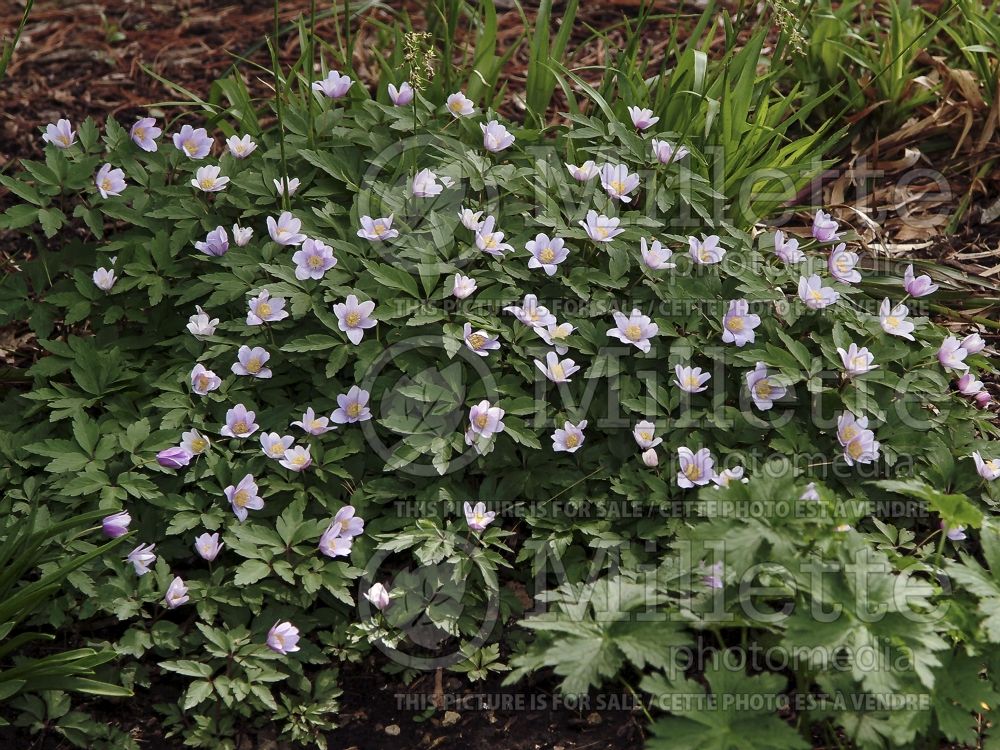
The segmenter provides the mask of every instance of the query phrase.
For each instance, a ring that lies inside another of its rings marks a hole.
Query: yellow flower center
[[[686,385],[690,388],[695,388],[699,387],[699,379],[692,374],[689,374],[685,380]]]
[[[613,180],[610,184],[612,191],[617,193],[621,193],[625,192],[625,184],[618,180]]]
[[[739,332],[743,330],[744,326],[744,321],[742,317],[736,316],[732,316],[726,323],[726,327],[731,331],[735,332]]]
[[[248,431],[248,424],[244,421],[237,421],[233,426],[232,430],[235,434],[239,434],[244,433]]]
[[[312,429],[321,429],[324,425],[322,421],[318,419],[311,421],[310,425]]]
[[[386,230],[386,226],[382,223],[375,223],[373,230],[375,234],[383,234]]]
[[[258,357],[252,357],[247,363],[245,367],[249,372],[254,374],[258,373],[261,369],[262,365]]]
[[[486,337],[478,333],[475,333],[470,336],[468,340],[470,345],[473,349],[478,350],[486,343]]]
[[[134,133],[135,137],[140,140],[144,139],[146,133],[145,129],[141,127],[136,127]]]
[[[642,336],[642,330],[640,326],[635,324],[631,324],[626,327],[625,332],[626,337],[632,341],[638,341]]]
[[[555,257],[555,252],[549,247],[544,247],[539,254],[539,258],[545,263],[550,263]]]
[[[769,397],[772,392],[772,387],[767,380],[761,380],[756,384],[755,389],[758,396],[765,399]]]
[[[245,490],[239,490],[234,496],[233,500],[233,504],[241,508],[245,507],[250,500],[250,494]]]
[[[487,249],[494,249],[497,247],[498,243],[494,236],[495,235],[490,235],[484,239],[484,244]]]
[[[858,435],[860,431],[858,427],[852,424],[845,427],[842,431],[842,438],[845,442],[849,442],[855,438]]]
[[[566,447],[571,448],[576,447],[579,443],[579,438],[574,434],[569,434],[565,439],[565,443]]]
[[[285,452],[285,448],[281,442],[277,442],[271,446],[271,455],[275,457],[283,457]]]
[[[310,256],[307,262],[310,267],[314,268],[318,268],[322,266],[323,262],[323,258],[317,255],[312,255],[314,256]]]
[[[868,365],[867,358],[863,356],[859,355],[852,359],[852,365],[854,369],[865,369]]]
[[[209,377],[203,374],[197,376],[196,384],[199,390],[207,390],[210,384],[210,380]]]
[[[199,180],[199,185],[204,189],[209,189],[215,185],[216,181],[214,178],[203,178]]]
[[[687,478],[693,482],[698,480],[702,477],[702,472],[699,466],[695,464],[690,464],[684,469],[684,473]]]
[[[357,326],[361,320],[361,316],[360,312],[352,311],[345,316],[346,323],[350,326]]]
[[[644,431],[639,433],[640,438],[644,441],[650,441],[652,438],[652,433],[648,431]]]
[[[450,110],[457,113],[462,111],[463,106],[463,102],[457,99],[452,101],[449,105]]]
[[[304,465],[306,462],[306,456],[303,454],[295,454],[290,461],[293,465],[300,466]]]
[[[608,237],[609,233],[608,229],[602,226],[595,227],[595,232],[600,239],[604,239]]]
[[[355,402],[349,405],[346,410],[349,416],[353,417],[357,417],[360,413],[362,408],[360,404]]]
[[[110,192],[112,188],[111,182],[109,178],[103,178],[101,184],[102,189],[107,192]]]
[[[488,419],[488,415],[485,413],[481,413],[475,418],[475,422],[477,426],[481,429],[487,425]]]
[[[208,445],[207,440],[201,437],[193,439],[190,443],[191,448],[194,453],[199,453],[205,450]]]
[[[57,140],[61,143],[66,146],[70,146],[70,136],[63,134],[57,136],[56,140]]]
[[[843,256],[840,256],[836,262],[836,266],[839,272],[846,273],[851,270],[851,266],[847,259]]]
[[[861,441],[855,441],[850,443],[847,447],[848,454],[854,459],[858,459],[862,455],[864,448]]]
[[[256,313],[258,317],[263,318],[270,315],[272,311],[271,307],[268,303],[264,302],[260,302],[257,307]]]
[[[197,146],[191,141],[187,141],[184,145],[184,149],[189,155],[193,155],[197,150]]]
[[[554,379],[565,379],[565,373],[563,368],[561,364],[557,363],[550,367],[550,373]]]
[[[900,324],[900,319],[893,315],[891,315],[886,318],[886,324],[891,328],[897,328]]]
[[[701,248],[699,251],[699,256],[702,261],[707,262],[712,260],[712,256],[711,252],[705,248]]]
[[[984,462],[984,466],[991,471],[997,471],[1000,467],[1000,461],[995,459]]]

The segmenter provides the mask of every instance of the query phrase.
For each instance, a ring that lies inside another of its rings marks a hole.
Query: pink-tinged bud
[[[367,600],[375,607],[382,612],[391,604],[388,590],[380,583],[375,583],[364,595]]]
[[[655,448],[650,448],[642,453],[641,456],[643,463],[648,467],[656,467],[659,463],[657,454]]]
[[[187,466],[190,462],[192,457],[190,453],[179,446],[175,446],[159,452],[156,457],[159,464],[165,468],[178,469]]]
[[[963,395],[970,396],[974,396],[981,391],[983,387],[983,383],[975,378],[972,373],[966,373],[957,380],[956,385],[959,392]]]
[[[976,405],[980,408],[987,408],[992,402],[991,394],[987,391],[983,390],[976,394],[974,398]]]
[[[127,511],[122,511],[106,517],[102,520],[102,531],[104,535],[110,538],[117,538],[126,534],[132,519]]]

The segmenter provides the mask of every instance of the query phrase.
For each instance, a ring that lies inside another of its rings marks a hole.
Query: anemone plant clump
[[[322,747],[337,718],[337,664],[366,660],[378,649],[398,671],[449,669],[477,679],[512,668],[511,679],[551,667],[567,694],[621,684],[649,706],[654,747],[806,747],[811,732],[845,733],[861,747],[910,746],[920,738],[973,742],[983,731],[974,714],[993,697],[1000,532],[992,515],[1000,467],[989,397],[976,375],[994,370],[977,333],[955,336],[926,317],[934,280],[900,267],[889,297],[867,293],[853,232],[818,206],[810,235],[793,237],[759,224],[823,166],[820,136],[794,141],[767,110],[773,101],[755,77],[761,39],[755,38],[674,109],[661,91],[702,69],[693,53],[687,73],[655,80],[635,99],[612,98],[581,84],[594,109],[545,132],[506,122],[470,89],[435,92],[416,80],[384,80],[375,99],[343,70],[282,81],[279,128],[248,123],[248,95],[237,78],[222,84],[232,108],[215,116],[226,145],[193,117],[174,123],[55,123],[46,134],[46,158],[3,182],[22,199],[0,222],[60,240],[0,286],[8,316],[29,318],[48,353],[31,368],[31,391],[7,395],[0,422],[5,488],[17,502],[26,475],[50,491],[52,517],[107,508],[106,529],[133,535],[132,551],[79,569],[52,610],[111,614],[128,626],[112,643],[139,690],[169,684],[180,696],[160,704],[169,730],[194,747],[235,747],[235,737],[273,723],[283,738]],[[728,647],[748,655],[775,648],[788,659],[779,666],[723,663]],[[84,240],[63,235],[68,205],[90,231]],[[506,583],[529,586],[539,605],[529,615]],[[884,701],[918,694],[927,701],[891,712]],[[783,192],[760,192],[777,171]]]

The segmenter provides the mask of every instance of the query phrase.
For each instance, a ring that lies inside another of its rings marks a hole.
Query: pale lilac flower
[[[202,128],[195,129],[188,125],[184,125],[179,132],[173,135],[173,142],[176,148],[192,159],[201,159],[208,155],[214,143],[212,139],[208,137],[206,129]]]
[[[481,532],[495,519],[496,511],[487,511],[485,505],[482,501],[478,502],[473,507],[467,500],[464,504],[464,512],[467,523],[470,529],[477,532]]]
[[[155,544],[140,544],[128,554],[126,561],[132,564],[137,575],[142,576],[149,572],[151,567],[156,562]]]
[[[651,448],[642,452],[641,459],[644,465],[650,468],[656,467],[659,462],[658,456],[655,448]]]
[[[641,449],[649,449],[654,448],[662,443],[662,438],[655,437],[656,428],[655,423],[644,420],[637,423],[633,430],[633,435],[636,442]]]
[[[286,300],[280,296],[272,298],[267,289],[262,289],[256,298],[249,299],[246,325],[261,325],[265,323],[277,322],[286,318],[290,315],[284,308]]]
[[[309,447],[305,446],[296,446],[287,450],[282,458],[279,462],[281,466],[295,472],[299,472],[304,471],[311,466],[312,460]]]
[[[414,88],[407,82],[403,82],[398,88],[393,84],[388,84],[388,95],[394,106],[406,106],[410,104],[414,97]]]
[[[115,284],[117,280],[113,270],[106,269],[102,267],[95,270],[92,277],[95,286],[102,291],[109,292]]]
[[[848,443],[844,448],[844,457],[847,464],[852,466],[856,463],[863,464],[868,464],[877,460],[879,456],[879,450],[880,446],[879,442],[874,439],[874,433],[870,430],[862,430],[859,434]]]
[[[798,294],[803,303],[811,309],[816,310],[822,309],[835,303],[839,298],[839,293],[831,287],[824,287],[821,278],[818,274],[813,274],[807,278],[803,276],[798,281]]]
[[[76,134],[69,120],[65,119],[60,119],[54,124],[47,124],[45,133],[42,137],[43,141],[47,142],[58,148],[63,149],[68,148],[74,144],[76,139]]]
[[[615,323],[615,327],[607,331],[608,336],[618,339],[623,343],[633,345],[646,354],[650,351],[650,339],[656,336],[659,331],[657,324],[652,322],[650,318],[642,313],[637,309],[633,309],[628,318],[621,311],[614,311],[613,316]]]
[[[198,338],[206,337],[214,335],[217,327],[220,322],[218,318],[211,318],[200,306],[196,306],[196,314],[189,317],[187,328],[191,334]]]
[[[371,394],[355,385],[350,388],[348,392],[337,396],[338,408],[332,412],[331,417],[332,421],[338,424],[352,423],[370,420],[371,414],[368,405]]]
[[[495,230],[496,218],[488,215],[475,235],[475,244],[481,250],[495,257],[502,258],[506,252],[514,251],[513,246],[503,242],[505,236],[503,232]]]
[[[196,171],[195,178],[191,180],[191,185],[196,188],[204,192],[218,192],[224,190],[230,180],[230,177],[220,176],[221,168],[217,166],[200,166]]]
[[[353,345],[359,345],[366,330],[376,326],[378,321],[371,317],[376,305],[374,301],[359,302],[355,294],[349,294],[344,303],[333,304],[333,311],[337,318],[339,329],[344,332]]]
[[[680,389],[689,393],[699,393],[704,391],[708,388],[706,384],[711,378],[711,374],[703,372],[701,368],[697,367],[683,366],[678,363],[675,367],[675,373],[676,377],[675,382]]]
[[[281,245],[300,245],[308,238],[301,231],[301,221],[293,216],[289,211],[283,211],[276,221],[273,217],[267,217],[266,221],[270,235],[273,241]]]
[[[618,165],[604,164],[600,171],[601,183],[610,198],[619,200],[624,203],[629,203],[633,199],[627,195],[638,187],[640,180],[638,175],[629,173],[627,165]]]
[[[719,236],[715,235],[704,236],[700,239],[692,236],[688,238],[690,256],[695,263],[701,265],[715,264],[720,263],[726,254],[726,250],[719,245],[720,240]]]
[[[855,267],[859,260],[858,254],[847,250],[845,243],[839,243],[833,250],[828,259],[828,269],[833,277],[842,283],[851,284],[860,282],[862,277]]]
[[[746,378],[747,385],[752,399],[757,408],[763,411],[771,409],[774,401],[781,399],[786,393],[787,389],[768,376],[767,367],[763,362],[757,362],[753,371],[747,373]]]
[[[482,357],[487,357],[490,351],[494,351],[500,349],[500,344],[497,336],[492,336],[484,330],[479,330],[473,331],[470,323],[466,322],[463,328],[463,338],[467,347],[476,354]]]
[[[809,482],[799,498],[801,501],[812,502],[817,502],[821,499],[818,491],[815,482]]]
[[[983,387],[982,381],[977,380],[973,373],[967,372],[957,380],[956,387],[961,394],[967,396],[974,396],[982,391]]]
[[[418,172],[413,179],[411,189],[413,196],[421,198],[434,197],[440,194],[443,190],[443,186],[437,182],[437,175],[429,169],[425,168]]]
[[[471,209],[462,207],[458,213],[460,220],[464,227],[474,232],[479,230],[482,226],[483,222],[481,219],[483,211],[472,211]]]
[[[229,247],[228,236],[224,227],[219,226],[214,230],[210,231],[206,236],[205,241],[196,241],[194,244],[195,248],[206,255],[214,257],[219,257],[228,252]]]
[[[546,326],[534,327],[534,331],[542,338],[545,343],[555,348],[557,354],[562,355],[568,351],[568,347],[564,342],[567,337],[572,334],[575,329],[573,325],[569,323],[557,324],[553,323]]]
[[[856,343],[851,343],[846,351],[840,347],[836,348],[841,357],[846,373],[850,376],[856,376],[866,374],[879,366],[874,364],[874,355],[865,347],[859,348]]]
[[[466,436],[469,445],[469,432],[478,438],[489,439],[494,435],[503,432],[505,428],[503,420],[506,411],[498,406],[491,406],[488,400],[483,400],[470,408],[469,420],[470,426]]]
[[[570,421],[565,421],[561,429],[556,429],[551,437],[553,444],[553,450],[556,452],[566,452],[573,453],[581,447],[585,440],[584,430],[588,424],[587,420],[583,420],[574,426]]]
[[[294,436],[282,436],[276,432],[261,433],[260,438],[261,447],[263,452],[266,457],[276,460],[283,458],[287,450],[291,447],[294,442]]]
[[[128,533],[128,529],[132,519],[130,515],[127,511],[122,511],[108,516],[102,519],[102,532],[106,537],[113,538],[118,538]]]
[[[966,527],[962,525],[957,525],[954,527],[949,527],[943,520],[940,525],[940,526],[947,539],[951,541],[962,541],[966,539],[965,529]]]
[[[225,488],[224,493],[231,505],[235,515],[241,523],[246,521],[248,514],[248,510],[261,510],[264,506],[263,499],[258,495],[259,490],[251,474],[246,474],[236,486],[231,485]]]
[[[969,366],[964,361],[968,355],[968,351],[964,349],[956,337],[952,336],[948,336],[943,342],[938,352],[938,359],[941,365],[946,368],[960,370],[968,370]]]
[[[245,159],[257,149],[257,145],[248,134],[241,137],[234,135],[228,138],[226,142],[229,151],[232,156],[237,159]]]
[[[147,152],[156,152],[158,148],[156,141],[162,133],[162,129],[156,126],[156,120],[151,117],[145,117],[137,120],[132,126],[130,130],[130,138],[139,148]]]
[[[556,273],[558,264],[568,257],[569,249],[564,246],[564,240],[558,237],[554,237],[550,240],[546,234],[538,233],[534,239],[527,242],[525,248],[532,256],[527,263],[530,269],[541,268],[550,277]]]
[[[572,359],[559,360],[559,355],[554,352],[547,352],[545,364],[539,360],[534,360],[536,367],[551,381],[557,383],[564,383],[569,382],[572,375],[580,369]]]
[[[821,242],[831,242],[840,239],[839,226],[838,222],[831,218],[830,214],[818,210],[814,218],[812,229],[812,236],[817,240]]]
[[[226,412],[226,422],[220,431],[221,435],[233,438],[244,438],[248,437],[258,430],[259,426],[255,421],[255,412],[247,410],[241,402]]]
[[[679,447],[678,452],[680,468],[676,477],[678,486],[682,488],[691,488],[695,486],[702,486],[710,483],[714,474],[714,461],[708,448],[703,448],[694,453],[688,447]]]
[[[188,590],[181,577],[177,576],[173,578],[167,589],[164,599],[164,603],[169,609],[173,609],[186,603],[189,601]]]
[[[667,248],[663,248],[659,240],[651,239],[651,245],[647,245],[646,237],[640,238],[640,250],[643,264],[652,270],[663,270],[676,267],[676,264],[669,262],[673,252]]]
[[[705,572],[702,578],[702,583],[709,588],[714,589],[720,589],[724,588],[724,566],[722,562],[717,562],[707,568],[703,568]]]
[[[795,264],[803,262],[806,258],[805,254],[799,249],[799,240],[795,238],[785,239],[785,234],[779,230],[774,232],[774,252],[785,264]]]
[[[377,609],[382,611],[391,605],[389,591],[381,583],[376,582],[364,593],[364,597]]]
[[[961,344],[962,348],[966,350],[970,355],[978,354],[985,349],[986,343],[978,333],[973,333],[963,338]]]
[[[475,110],[472,100],[468,98],[461,92],[457,92],[448,96],[446,102],[447,109],[455,118],[471,116]]]
[[[329,426],[329,419],[324,416],[317,416],[312,407],[308,407],[302,416],[301,420],[292,422],[292,426],[298,426],[305,432],[311,435],[321,435],[335,428]]]
[[[333,99],[339,99],[346,95],[353,83],[352,79],[345,75],[340,74],[338,71],[330,70],[325,79],[312,83],[313,90],[320,92],[327,97]]]
[[[197,553],[206,561],[211,562],[215,560],[224,545],[220,540],[220,535],[217,533],[210,534],[206,532],[196,537],[194,547]]]
[[[651,143],[654,156],[660,163],[664,164],[679,161],[685,157],[691,152],[683,146],[677,147],[669,141],[656,139],[654,138]]]
[[[493,153],[497,153],[511,146],[515,142],[515,137],[501,124],[496,120],[491,120],[487,124],[479,123],[483,134],[483,143],[486,150]]]
[[[217,389],[221,386],[221,379],[212,371],[206,369],[203,365],[199,363],[194,366],[190,374],[192,389],[196,394],[204,396],[208,393]]]
[[[600,173],[600,169],[593,160],[589,160],[578,166],[566,163],[565,165],[573,179],[582,182],[590,181]]]
[[[722,339],[724,343],[734,343],[738,348],[755,341],[755,334],[754,329],[760,325],[761,320],[759,316],[749,312],[749,303],[744,299],[731,300],[722,321],[723,332]]]
[[[120,195],[126,188],[126,183],[124,179],[124,173],[122,169],[113,168],[111,164],[107,163],[97,172],[95,183],[102,198],[106,198]]]
[[[237,361],[232,365],[231,370],[235,375],[248,376],[263,379],[269,379],[273,376],[271,369],[265,366],[271,355],[261,347],[251,347],[243,345],[239,348]]]
[[[931,294],[939,289],[938,285],[933,284],[931,277],[927,275],[914,276],[914,269],[912,264],[907,266],[904,272],[903,284],[906,291],[910,296],[917,298]]]
[[[643,108],[636,106],[628,106],[628,110],[632,123],[637,130],[644,131],[656,124],[660,118],[653,115],[653,111],[649,109]]]
[[[452,291],[453,296],[459,299],[464,299],[470,296],[477,289],[477,282],[471,277],[462,275],[457,273],[454,277]]]
[[[838,441],[842,446],[846,446],[868,428],[868,418],[864,416],[857,418],[852,413],[845,411],[838,417],[837,426],[837,435]]]
[[[536,328],[548,326],[556,323],[556,318],[546,307],[538,305],[536,295],[528,294],[524,298],[520,306],[510,306],[503,308],[503,311],[512,313],[521,322],[526,325]]]
[[[585,221],[578,222],[585,230],[592,241],[597,242],[611,242],[618,235],[624,232],[624,229],[619,229],[620,219],[616,217],[612,218],[602,214],[600,215],[594,210],[589,210]]]
[[[165,468],[176,469],[182,468],[188,465],[192,458],[192,454],[180,446],[176,446],[162,450],[156,454],[156,458],[159,465]]]
[[[301,181],[297,178],[294,177],[290,178],[273,179],[273,180],[277,196],[287,195],[289,197],[293,196],[301,185]]]
[[[373,241],[378,241],[396,238],[399,234],[398,230],[392,228],[393,215],[391,214],[387,217],[373,219],[372,217],[364,216],[360,217],[361,227],[357,232],[357,236],[363,238]]]
[[[249,227],[242,227],[235,223],[232,228],[233,234],[233,239],[237,246],[243,247],[247,245],[253,236],[253,229]]]
[[[741,466],[737,466],[730,469],[725,469],[721,472],[715,474],[712,478],[712,482],[717,485],[716,489],[728,487],[732,482],[740,482],[745,484],[749,483],[749,479],[744,477],[745,469]]]
[[[188,452],[193,456],[202,454],[211,447],[211,443],[209,439],[203,435],[196,429],[192,429],[182,433],[182,440],[179,446]]]
[[[880,324],[885,332],[913,341],[915,340],[912,333],[915,327],[913,323],[907,320],[908,308],[902,304],[892,307],[889,299],[885,298],[881,304],[879,314]]]
[[[333,249],[321,241],[310,238],[306,238],[299,249],[292,255],[292,259],[296,264],[295,275],[298,280],[323,278],[326,272],[336,266],[338,262],[333,253]]]
[[[331,557],[346,556],[350,554],[353,538],[363,533],[364,525],[363,519],[356,517],[354,506],[347,505],[339,510],[321,537],[319,543],[319,549],[325,555]]]
[[[993,481],[1000,478],[1000,459],[983,459],[979,451],[971,453],[978,473],[984,480]]]
[[[267,646],[273,651],[282,655],[286,655],[300,650],[297,644],[299,640],[299,630],[291,623],[286,621],[277,623],[269,630],[266,641]]]

